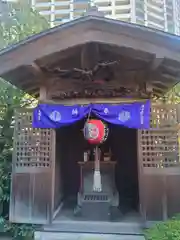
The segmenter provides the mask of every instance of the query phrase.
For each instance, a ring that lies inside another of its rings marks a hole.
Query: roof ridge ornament
[[[84,15],[85,16],[95,16],[104,17],[104,14],[102,12],[98,11],[98,7],[94,5],[90,5],[92,6],[89,6]]]

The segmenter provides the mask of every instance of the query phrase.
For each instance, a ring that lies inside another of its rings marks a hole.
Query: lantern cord
[[[101,176],[100,169],[100,150],[96,145],[95,152],[95,166],[93,184],[93,191],[97,192],[101,192],[102,190]]]
[[[92,108],[90,108],[86,122],[88,122],[90,118],[92,110]]]

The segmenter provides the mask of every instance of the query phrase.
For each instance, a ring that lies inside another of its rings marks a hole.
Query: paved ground
[[[142,236],[138,236],[114,235],[109,235],[91,234],[70,234],[62,233],[60,234],[56,233],[50,234],[40,236],[42,237],[38,236],[37,236],[36,240],[144,240],[144,237]],[[4,237],[0,237],[0,240],[11,240],[10,238]]]
[[[142,236],[124,235],[106,234],[88,234],[70,233],[60,233],[52,232],[50,233],[46,232],[44,233],[36,233],[36,235],[35,239],[38,240],[144,240],[144,237]]]

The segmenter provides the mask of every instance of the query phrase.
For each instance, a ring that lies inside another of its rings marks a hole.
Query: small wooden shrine
[[[43,32],[0,51],[0,76],[9,82],[38,99],[39,103],[54,106],[60,105],[67,106],[95,104],[108,104],[112,105],[142,103],[148,100],[159,98],[180,81],[180,38],[176,36],[137,25],[105,18],[92,11],[81,18]],[[14,146],[13,153],[11,199],[10,210],[10,221],[21,223],[46,224],[53,223],[60,205],[63,200],[62,174],[67,181],[68,187],[77,194],[82,192],[88,186],[84,184],[82,174],[95,165],[87,159],[87,151],[83,150],[82,126],[77,130],[72,127],[72,131],[77,137],[72,136],[67,127],[63,129],[45,128],[33,128],[32,123],[34,109],[21,109],[15,111]],[[137,170],[129,166],[129,176],[137,172],[137,179],[138,211],[145,222],[165,219],[180,212],[180,194],[176,187],[180,184],[180,166],[178,133],[179,135],[179,105],[157,104],[151,104],[151,120],[149,129],[136,129],[134,137],[136,144],[130,145],[132,140],[125,134],[123,138],[116,136],[118,129],[112,130],[114,136],[110,144],[115,144],[110,148],[128,149],[119,157],[117,152],[116,157],[121,162],[125,159],[133,163],[137,157]],[[102,155],[103,161],[100,165],[102,171],[118,171],[112,155],[111,156],[109,149]],[[122,165],[118,173],[116,173],[122,187],[128,182],[128,176],[124,182],[125,172]],[[106,182],[105,187],[114,194],[119,191],[113,179],[112,184]],[[71,167],[65,174],[60,171],[62,158],[66,167],[68,162]],[[75,174],[75,169],[78,169],[77,174],[80,183],[75,189]],[[133,150],[127,146],[136,146],[135,155],[127,157]],[[60,115],[52,115],[52,119],[61,119]],[[123,127],[122,131],[127,131]]]

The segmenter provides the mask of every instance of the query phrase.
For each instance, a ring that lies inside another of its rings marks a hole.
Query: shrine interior
[[[54,219],[65,220],[89,220],[83,218],[77,214],[77,217],[75,214],[77,206],[77,197],[81,184],[81,174],[79,162],[84,162],[84,151],[93,150],[94,146],[89,144],[84,138],[83,134],[83,130],[85,119],[69,126],[56,130],[56,165],[55,180]],[[108,124],[109,130],[108,139],[100,146],[101,152],[101,161],[105,161],[116,162],[115,167],[114,176],[116,188],[119,196],[119,202],[116,214],[115,215],[114,221],[122,221],[124,217],[128,215],[138,214],[139,206],[138,172],[137,149],[137,129],[130,129],[116,125]],[[93,161],[91,158],[89,161]]]

